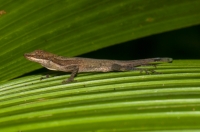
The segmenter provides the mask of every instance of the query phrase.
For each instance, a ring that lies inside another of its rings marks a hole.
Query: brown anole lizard
[[[41,50],[36,50],[32,52],[24,54],[25,58],[31,61],[39,63],[44,67],[45,67],[50,70],[53,70],[67,72],[71,72],[71,76],[66,80],[63,81],[63,83],[68,83],[74,81],[74,77],[75,77],[77,73],[84,72],[101,72],[120,71],[128,71],[137,70],[144,71],[147,73],[152,72],[152,73],[156,72],[154,70],[138,68],[136,67],[150,65],[156,66],[159,63],[167,62],[170,63],[172,62],[172,58],[154,58],[135,60],[128,60],[124,61],[120,60],[114,60],[96,59],[84,58],[76,57],[72,57],[72,58],[60,56]]]

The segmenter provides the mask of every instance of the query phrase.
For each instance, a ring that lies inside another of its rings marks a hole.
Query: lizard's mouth
[[[46,60],[38,57],[39,56],[35,55],[29,53],[25,53],[24,56],[27,60],[39,63],[41,64],[46,62]]]
[[[34,57],[35,56],[28,53],[25,53],[24,56],[25,58],[31,61],[35,61],[37,59]]]
[[[24,55],[25,58],[29,59],[31,56],[30,54],[26,53]]]

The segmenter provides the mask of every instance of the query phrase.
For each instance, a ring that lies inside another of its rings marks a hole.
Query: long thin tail
[[[134,60],[130,63],[132,63],[132,67],[136,67],[144,65],[156,65],[162,63],[172,63],[173,61],[173,59],[171,58],[149,58],[147,59]]]
[[[171,58],[151,58],[155,61],[154,62],[164,63],[162,62],[172,63],[173,61],[173,59]]]
[[[143,59],[137,60],[127,61],[122,64],[113,64],[111,69],[114,71],[128,71],[135,70],[136,67],[142,66],[146,66],[150,65],[155,66],[158,64],[163,63],[172,63],[173,59],[171,58],[151,58],[147,59]]]

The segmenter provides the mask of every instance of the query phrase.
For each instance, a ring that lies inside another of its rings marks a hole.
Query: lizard
[[[139,70],[140,72],[145,71],[148,75],[151,71],[151,73],[155,73],[157,72],[151,69],[137,68],[137,67],[141,66],[152,65],[156,67],[157,64],[165,62],[170,63],[172,63],[173,59],[172,58],[168,58],[166,57],[162,58],[156,57],[158,58],[153,58],[134,60],[116,60],[96,59],[89,58],[73,57],[67,57],[59,56],[55,54],[47,52],[43,50],[36,50],[30,53],[25,53],[24,56],[27,59],[31,61],[36,62],[40,64],[44,67],[50,70],[60,71],[67,72],[71,72],[71,74],[69,78],[63,81],[63,83],[69,83],[74,81],[74,77],[79,73],[84,72],[102,72],[121,71],[126,71]]]

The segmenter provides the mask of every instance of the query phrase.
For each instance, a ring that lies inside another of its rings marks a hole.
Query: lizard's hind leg
[[[159,72],[155,71],[155,69],[151,69],[143,68],[139,68],[135,67],[134,70],[139,70],[141,74],[143,71],[147,74],[162,74]]]

